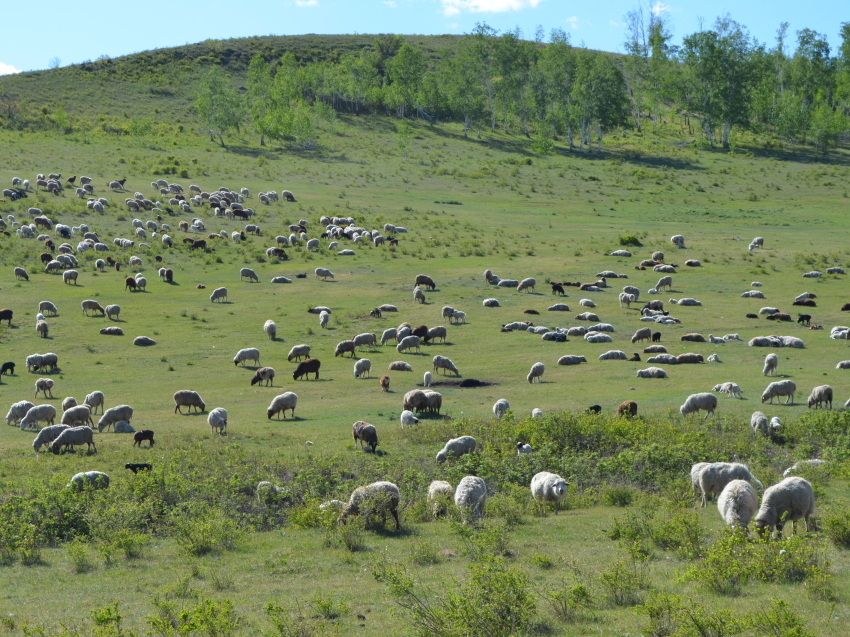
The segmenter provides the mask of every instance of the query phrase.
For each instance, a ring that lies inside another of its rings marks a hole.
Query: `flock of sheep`
[[[37,451],[43,446],[55,452],[85,444],[96,452],[92,415],[105,402],[102,392],[92,392],[79,406],[74,398],[65,398],[60,425],[53,424],[58,412],[51,404],[34,405],[26,400],[13,404],[6,417],[7,424],[39,431],[32,447]],[[718,506],[727,524],[747,528],[759,502],[749,481],[757,482],[741,464],[701,463],[692,470],[692,480],[701,490],[704,507],[708,497],[718,495]],[[766,490],[756,518],[757,529],[782,529],[782,520],[808,519],[814,506],[811,485],[800,478],[790,477]],[[251,219],[254,211],[242,205],[251,192],[244,188],[238,192],[223,188],[209,193],[190,185],[191,199],[185,200],[182,186],[161,180],[150,184],[162,196],[170,196],[168,203],[186,213],[207,204],[217,217]],[[394,341],[397,352],[419,351],[422,343],[446,343],[448,328],[443,325],[430,328],[403,323],[380,334],[363,333],[337,343],[334,358]],[[569,337],[579,337],[590,343],[613,343],[614,325],[600,322],[594,301],[585,297],[577,303],[585,310],[574,318],[593,325],[551,328],[521,321],[501,325],[501,332],[528,331],[547,341],[569,342]],[[460,377],[459,369],[450,358],[438,354],[432,358],[433,372],[424,373],[422,387],[405,393],[400,418],[402,427],[419,424],[418,413],[440,414],[443,396],[430,388],[439,370]],[[138,192],[124,203],[130,211],[151,210],[157,220],[132,220],[134,239],[116,237],[112,243],[119,248],[133,248],[135,241],[159,238],[164,248],[173,247],[170,227],[160,215],[174,211]],[[7,220],[21,237],[34,238],[39,230],[54,230],[62,240],[82,235],[75,252],[110,252],[110,247],[85,225],[70,227],[52,221],[36,208],[29,208],[32,225],[20,225],[11,214]],[[482,479],[467,475],[454,490],[446,481],[435,481],[428,492],[436,510],[438,499],[452,495],[456,506],[482,517],[488,488]],[[319,222],[329,249],[339,248],[339,240],[368,241],[379,247],[387,241],[380,231],[358,227],[352,218],[322,216]],[[358,513],[365,498],[382,497],[398,528],[399,488],[390,482],[378,482],[357,488],[341,512],[340,521]],[[55,260],[52,252],[57,249],[49,234],[36,237],[49,251],[40,256],[46,272],[61,272],[65,284],[77,284],[79,266],[71,243],[60,243]],[[652,354],[647,363],[673,365],[703,363],[702,355],[689,353],[671,357],[650,326],[636,330],[630,342],[651,341],[643,353]],[[727,382],[687,397],[679,410],[683,416],[704,411],[707,419],[718,407],[717,392],[740,398],[743,392],[737,383]],[[96,427],[135,434],[134,444],[153,440],[152,430],[134,431],[130,424],[134,410],[126,404],[105,411]],[[529,485],[533,498],[558,505],[566,496],[568,483],[558,475],[544,471],[536,474]],[[308,250],[317,250],[320,239],[307,236],[308,220],[301,220],[267,250],[269,256],[286,256],[282,249],[303,243]],[[311,356],[311,346],[304,344],[292,347],[287,360],[297,362],[292,379],[319,377],[321,362]],[[235,353],[234,366],[252,363],[256,369],[250,385],[274,383],[275,369],[261,366],[259,348],[244,348]],[[664,253],[656,252],[635,267],[640,270],[650,268],[663,275],[648,294],[672,287],[677,266],[664,263]],[[449,440],[436,455],[437,464],[475,451],[478,445],[471,435]],[[604,270],[593,283],[551,283],[552,293],[564,296],[564,287],[573,286],[588,294],[606,290],[609,279],[628,277]],[[661,325],[680,324],[657,298],[641,307],[639,321]],[[487,285],[520,293],[536,291],[536,279],[501,279],[489,270],[483,274]],[[244,241],[246,233],[260,235],[261,227],[249,223],[242,232],[209,234],[206,239],[184,239],[191,249],[206,249],[208,240]],[[289,413],[293,418],[299,397],[291,390],[274,397],[266,412],[268,419]],[[772,381],[762,395],[762,403],[781,397],[792,403],[797,388],[793,380]],[[360,420],[353,425],[353,441],[375,450],[379,443],[376,426]],[[789,336],[767,336],[750,339],[748,346],[804,348],[803,340]],[[194,389],[174,393],[175,413],[185,407],[205,413],[207,405]],[[56,353],[29,355],[26,360],[27,371],[56,370],[59,361]],[[776,433],[780,422],[755,411],[751,423],[754,433],[769,436]],[[414,279],[412,303],[425,303],[426,292],[437,289],[433,278],[423,274]],[[227,431],[228,413],[222,406],[209,410],[207,421],[212,431],[223,435]],[[108,488],[110,476],[97,472],[75,475],[71,484]],[[53,302],[41,301],[35,329],[44,338],[49,332],[47,317],[58,313]],[[826,385],[814,388],[808,400],[809,407],[832,406],[833,390]],[[97,312],[116,319],[122,309],[116,304],[103,307],[95,300],[83,300],[82,313]],[[639,301],[641,290],[628,284],[617,297],[621,307],[629,308]],[[662,367],[653,366],[636,372],[639,379],[666,379],[669,373]],[[448,305],[440,313],[449,324],[466,322],[466,313]],[[355,379],[371,376],[371,360],[359,357],[352,368]],[[147,281],[140,273],[125,278],[125,289],[146,291]],[[181,231],[207,232],[203,220],[198,218],[177,224]],[[545,363],[535,362],[525,378],[530,383],[543,381]],[[641,360],[639,353],[630,358],[621,350],[608,350],[598,360]],[[318,314],[320,328],[327,328],[332,309],[319,305],[308,311]],[[38,379],[35,393],[52,398],[53,379]],[[637,402],[628,400],[618,407],[618,415],[630,417],[637,415]],[[769,353],[764,362],[763,375],[775,375],[779,358]],[[500,419],[511,409],[507,399],[501,398],[492,407],[493,414]],[[558,365],[587,364],[585,356],[567,355],[558,358]],[[76,194],[82,198],[94,192],[91,179],[83,177]],[[676,308],[700,306],[701,302],[693,298],[669,299]],[[741,340],[736,333],[717,338],[710,334],[708,342],[719,345]],[[240,279],[259,284],[260,278],[252,268],[241,268]],[[269,319],[263,325],[264,334],[273,342],[277,337],[277,325]],[[777,308],[762,308],[761,314],[778,321],[788,320]],[[407,230],[387,223],[382,230],[397,244],[395,236]],[[218,288],[209,296],[212,303],[227,301],[227,288]],[[320,266],[314,270],[315,279],[335,279],[334,272]],[[811,308],[815,294],[803,293],[793,303]],[[109,200],[88,198],[90,209],[102,212]],[[399,310],[388,303],[371,310],[374,317]],[[110,257],[94,265],[101,273],[108,264],[119,270],[121,264]],[[850,327],[834,327],[832,337],[850,339]],[[257,196],[263,205],[279,200],[275,191]],[[700,333],[683,335],[682,341],[707,342]],[[389,370],[411,370],[403,360],[390,363]],[[552,312],[570,312],[568,304],[558,303],[548,308]],[[155,345],[154,340],[141,335],[134,340],[135,345]],[[160,268],[160,279],[172,282],[172,269]],[[25,267],[15,267],[15,278],[29,280]],[[390,377],[384,374],[379,381],[382,391],[389,391]],[[518,454],[533,453],[531,446],[518,441]],[[489,308],[501,307],[497,298],[487,298],[482,304]],[[0,310],[0,320],[12,321],[12,309]],[[678,248],[685,248],[684,237],[677,235],[670,240]],[[122,329],[112,325],[100,333],[122,335]],[[142,268],[142,259],[131,255],[128,266]],[[765,298],[760,290],[750,290],[741,296]],[[760,236],[750,244],[750,251],[764,247]],[[50,175],[46,188],[54,187],[61,175]],[[123,190],[123,180],[108,184],[114,190]],[[627,250],[617,250],[611,256],[632,257]],[[274,277],[271,283],[292,283],[285,277]],[[289,190],[281,195],[288,201],[296,200]],[[685,266],[700,267],[700,261],[688,260]],[[534,409],[532,416],[543,417],[542,410]],[[338,255],[354,254],[353,250],[340,250]],[[707,361],[720,361],[715,353]],[[596,404],[588,409],[600,412]]]

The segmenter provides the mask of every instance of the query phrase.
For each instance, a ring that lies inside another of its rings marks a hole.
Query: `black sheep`
[[[558,283],[553,283],[552,285],[551,283],[552,290],[552,294],[555,295],[562,295],[562,297],[565,293],[562,285]]]
[[[800,314],[797,320],[798,325],[799,324],[810,325],[811,317],[812,319],[811,315],[804,314]]]
[[[659,332],[654,332],[652,335],[652,341],[653,343],[662,341],[661,340],[662,334]]]
[[[5,362],[0,369],[0,375],[6,374],[13,375],[15,368],[15,362]]]
[[[149,463],[125,463],[125,469],[131,470],[135,474],[139,471],[151,471],[153,466]]]
[[[757,319],[759,318],[757,314],[752,313],[748,313],[747,315],[746,313],[746,318],[753,319]]]
[[[154,446],[154,430],[144,429],[135,432],[134,437],[134,447],[138,445],[141,447],[141,443],[146,440],[148,441],[150,447]]]
[[[589,413],[597,414],[601,413],[602,409],[600,405],[592,405],[586,409],[586,412]]]

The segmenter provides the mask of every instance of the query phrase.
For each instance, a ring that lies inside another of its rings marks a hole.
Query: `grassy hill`
[[[33,205],[60,224],[90,226],[125,267],[98,273],[93,250],[80,254],[76,287],[43,272],[36,240],[0,235],[0,306],[15,310],[12,326],[0,325],[1,359],[17,362],[16,374],[0,377],[3,406],[32,397],[36,378],[54,379],[52,405],[101,389],[109,406],[133,405],[133,427],[156,430],[154,448],[134,448],[128,435],[96,433],[98,453],[33,454],[30,434],[12,426],[1,429],[0,580],[7,584],[0,615],[9,634],[178,634],[316,634],[415,634],[409,609],[397,611],[390,589],[372,573],[401,563],[440,618],[452,616],[439,600],[509,599],[489,588],[482,571],[520,583],[535,609],[514,634],[697,634],[697,618],[725,628],[717,634],[765,635],[774,620],[787,627],[800,617],[810,635],[831,635],[848,612],[848,412],[838,409],[850,395],[850,381],[835,364],[848,357],[846,343],[829,339],[829,327],[845,323],[846,275],[801,278],[806,271],[850,264],[846,232],[850,170],[843,149],[823,159],[803,154],[748,152],[748,138],[731,154],[676,145],[688,139],[670,122],[655,135],[620,131],[599,154],[535,155],[525,137],[497,135],[465,139],[459,125],[412,122],[412,140],[400,146],[394,120],[377,114],[341,117],[322,129],[316,151],[261,146],[249,135],[236,135],[225,150],[196,132],[190,109],[192,68],[172,75],[187,59],[213,55],[215,42],[110,61],[123,71],[62,69],[0,80],[32,104],[45,95],[91,118],[156,117],[157,128],[134,137],[86,127],[63,136],[51,131],[0,131],[0,145],[14,149],[0,168],[0,184],[49,172],[90,176],[110,205],[99,215],[67,189],[57,196],[39,191],[18,202],[0,201],[0,213],[24,221]],[[695,511],[688,472],[692,462],[741,460],[768,486],[797,459],[829,459],[828,470],[808,471],[818,498],[816,527],[804,538],[732,544],[713,505]],[[136,192],[159,199],[149,182],[162,177],[185,186],[249,188],[261,235],[239,242],[208,238],[208,251],[189,251],[181,239],[245,226],[196,207],[190,215],[161,213],[176,242],[172,250],[150,235],[128,250],[113,246],[112,238],[133,236],[132,219],[153,220],[156,212],[131,213],[122,202]],[[644,354],[629,338],[639,328],[638,305],[620,307],[616,295],[626,283],[641,289],[640,301],[658,298],[681,324],[657,327],[670,353],[718,354],[722,362],[668,367],[669,380],[636,379],[645,362],[597,361],[608,348]],[[389,345],[357,353],[372,360],[372,378],[354,379],[351,359],[332,356],[338,341],[401,324],[438,326],[446,304],[467,313],[466,325],[448,325],[448,340],[402,355]],[[366,229],[405,226],[398,248],[342,241],[338,249],[287,249],[287,260],[266,257],[265,250],[302,218],[314,237],[322,215],[351,216]],[[347,499],[354,487],[380,478],[395,481],[402,491],[402,530],[337,527],[320,502]],[[418,386],[435,353],[451,357],[464,377],[494,383],[477,389],[442,384],[443,414],[402,430],[398,420],[404,393]],[[484,478],[492,493],[480,527],[432,519],[425,496],[431,479],[459,480],[470,473]],[[613,344],[550,343],[531,333],[500,333],[503,323],[524,320],[551,327],[576,326],[582,297],[594,300],[600,321],[614,325]],[[234,74],[257,46],[294,46],[317,55],[366,44],[364,37],[256,38],[222,45]],[[556,516],[529,502],[528,480],[540,470],[556,471],[572,484],[564,509]],[[706,421],[677,413],[687,396],[728,380],[742,385],[744,401],[720,396],[718,414]],[[227,436],[211,435],[204,414],[175,415],[171,396],[190,388],[230,414]],[[779,375],[798,384],[794,405],[761,405],[762,363],[769,350],[780,355]],[[250,386],[253,370],[232,365],[232,356],[242,347],[260,348],[262,365],[276,368],[274,387]],[[633,267],[658,249],[679,267],[670,293],[648,295],[661,274]],[[292,381],[288,350],[304,342],[322,362],[320,380]],[[629,276],[600,293],[567,288],[568,298],[552,297],[547,281],[594,281],[605,269]],[[810,313],[826,331],[745,318],[763,306]],[[74,495],[64,487],[71,475],[82,470],[105,470],[113,479],[108,491]],[[439,466],[433,457],[448,438],[474,434],[483,451]],[[358,419],[373,423],[379,430],[378,454],[363,453],[352,444],[350,427]],[[778,439],[753,438],[748,419],[756,409],[783,420]],[[299,394],[295,419],[268,420],[264,409],[284,390]],[[826,383],[835,389],[835,411],[815,414],[804,403],[812,387]],[[771,350],[746,346],[751,336],[798,335],[806,348]],[[485,268],[506,279],[536,278],[534,294],[486,285]],[[27,354],[57,352],[60,369],[47,375],[25,371]],[[81,315],[84,299],[122,306],[120,321]],[[35,317],[42,299],[57,304],[47,340],[35,334]],[[422,305],[413,303],[412,282],[422,272],[438,283]],[[722,345],[680,342],[690,332],[741,337]],[[261,205],[259,191],[293,191],[298,202]],[[148,279],[146,292],[124,292],[122,279],[139,271]],[[640,419],[618,420],[615,409],[624,399],[638,402]],[[543,383],[528,384],[524,376],[537,360],[547,365]],[[790,304],[803,290],[817,293],[817,308],[798,308]],[[508,398],[513,414],[499,422],[492,419],[492,404]],[[178,221],[203,218],[207,233],[182,233]],[[333,309],[328,330],[307,309],[318,304]],[[556,365],[563,354],[584,355],[589,363],[570,368]],[[283,487],[277,497],[257,495],[260,479]],[[159,281],[157,257],[175,272],[174,285]],[[151,462],[154,471],[133,476],[125,462]],[[266,319],[276,320],[279,339],[270,342],[261,329]],[[385,302],[400,309],[377,320],[368,311]],[[209,293],[226,285],[229,304],[210,304]],[[260,284],[238,280],[244,266],[257,270]],[[756,280],[766,299],[740,299]],[[411,363],[413,373],[386,371],[396,359]],[[126,176],[126,192],[110,192],[106,183]],[[698,298],[698,308],[672,305],[669,298]],[[334,281],[315,280],[315,267],[332,269]],[[147,349],[130,344],[140,334],[158,341]],[[517,457],[516,441],[531,443],[535,453]],[[98,333],[112,323],[124,329],[122,338]],[[764,250],[746,251],[754,236],[765,236]],[[593,403],[604,407],[600,418],[582,414]],[[381,392],[378,377],[390,374],[391,392]],[[672,234],[684,234],[686,250],[669,243]],[[30,281],[15,280],[15,266],[26,267]],[[555,301],[569,304],[570,312],[546,311]],[[608,256],[622,241],[632,255]],[[450,39],[422,38],[436,50]],[[137,270],[126,265],[134,254],[144,262]],[[772,598],[787,602],[791,615],[783,614]],[[270,284],[282,274],[293,284]],[[482,306],[492,296],[500,308]]]

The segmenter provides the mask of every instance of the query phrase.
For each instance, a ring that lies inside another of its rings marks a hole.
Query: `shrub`
[[[836,545],[843,548],[850,548],[850,510],[847,505],[846,500],[835,504],[834,508],[830,507],[825,513],[821,515],[819,522],[822,529],[829,539]]]
[[[618,238],[619,245],[624,246],[628,246],[641,247],[643,245],[637,235],[633,234],[627,234],[621,235]]]
[[[75,538],[67,547],[68,556],[73,568],[74,572],[79,574],[88,572],[94,567],[89,557],[89,551],[86,543],[79,538]]]
[[[631,560],[620,560],[611,564],[603,570],[599,578],[606,595],[607,602],[613,606],[634,606],[640,602],[640,589],[646,588],[648,584],[647,567],[645,560],[632,558]]]
[[[773,598],[771,606],[763,611],[755,611],[750,618],[750,624],[759,631],[759,634],[769,637],[814,637],[814,633],[806,629],[805,621],[795,614],[784,600]]]
[[[612,506],[625,507],[630,505],[634,501],[635,495],[634,490],[628,487],[616,485],[605,489],[603,492],[603,502],[607,505]]]
[[[242,535],[234,521],[224,516],[223,512],[200,505],[192,508],[184,515],[177,515],[174,524],[174,536],[178,545],[189,554],[196,556],[235,548]]]
[[[594,603],[591,595],[585,584],[564,582],[553,592],[548,594],[544,593],[544,597],[549,604],[555,617],[562,621],[570,623],[580,621],[592,620],[595,618],[593,613]]]

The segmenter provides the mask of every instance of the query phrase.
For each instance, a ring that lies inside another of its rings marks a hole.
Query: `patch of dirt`
[[[469,378],[459,380],[444,380],[434,381],[431,383],[431,387],[456,387],[463,388],[488,387],[497,385],[497,383]],[[423,387],[423,383],[418,383],[416,386]]]

